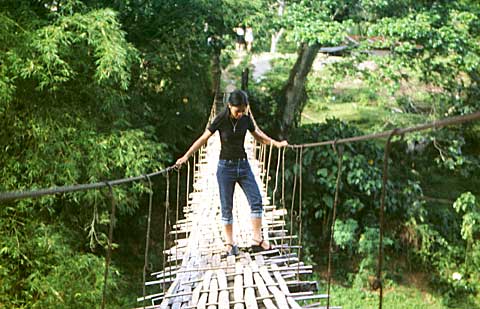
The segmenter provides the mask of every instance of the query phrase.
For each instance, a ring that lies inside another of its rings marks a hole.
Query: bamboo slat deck
[[[178,237],[174,246],[164,252],[168,257],[169,266],[163,270],[151,274],[153,278],[145,284],[157,287],[159,292],[145,297],[151,304],[144,308],[203,308],[207,309],[226,308],[242,309],[247,308],[302,308],[297,301],[304,299],[325,299],[328,295],[314,295],[313,291],[317,288],[316,282],[300,281],[300,275],[312,273],[312,268],[299,261],[296,252],[287,246],[289,237],[285,224],[286,209],[279,209],[270,203],[264,183],[264,167],[257,159],[258,148],[252,136],[247,132],[245,146],[250,165],[261,190],[264,206],[264,212],[262,232],[264,238],[274,244],[274,250],[253,254],[246,252],[252,241],[249,204],[241,188],[237,185],[234,197],[234,220],[233,231],[235,240],[241,250],[238,256],[221,257],[224,249],[223,227],[221,223],[218,187],[215,173],[220,149],[220,140],[217,133],[209,139],[208,144],[200,151],[199,158],[195,171],[193,190],[189,195],[189,202],[184,208],[185,218],[174,224],[172,234]],[[319,305],[310,308],[323,308]],[[142,296],[138,301],[144,301]]]

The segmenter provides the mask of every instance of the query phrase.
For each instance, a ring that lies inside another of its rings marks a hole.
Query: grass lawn
[[[413,308],[417,309],[428,308],[448,308],[441,304],[441,300],[437,297],[427,292],[422,292],[415,287],[397,286],[394,288],[384,290],[383,304],[383,308],[388,308],[409,309]],[[347,288],[336,285],[332,287],[332,292],[331,305],[338,305],[345,309],[354,308],[378,308],[379,300],[378,293],[351,288]]]
[[[448,306],[443,303],[441,295],[436,295],[425,289],[412,284],[407,285],[397,285],[393,287],[385,288],[383,292],[383,308],[394,309],[441,309],[454,308],[459,309],[476,308],[480,308],[480,299],[474,299],[472,296],[463,303],[457,303],[452,306]],[[350,287],[346,287],[336,284],[332,284],[331,289],[331,293],[330,306],[340,306],[344,309],[357,309],[378,308],[379,304],[379,296],[378,292]],[[321,294],[326,294],[327,290],[326,282],[322,282],[319,286]],[[319,306],[326,306],[326,300],[321,300]],[[307,302],[310,304],[317,303],[320,301],[316,300]]]
[[[402,112],[397,109],[387,107],[383,104],[379,104],[377,100],[367,103],[360,101],[351,101],[329,102],[324,99],[316,97],[309,100],[302,113],[301,124],[325,122],[326,119],[334,117],[347,122],[356,126],[367,133],[379,132],[397,127],[406,127],[411,126],[428,121],[425,115]]]
[[[301,123],[305,124],[325,122],[326,118],[337,118],[347,122],[352,123],[358,126],[362,129],[369,131],[372,129],[372,125],[375,127],[382,127],[391,116],[390,112],[378,107],[370,106],[366,106],[355,102],[337,103],[328,103],[320,102],[317,100],[311,100],[302,113]]]

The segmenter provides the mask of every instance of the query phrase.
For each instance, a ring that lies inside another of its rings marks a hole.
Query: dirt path
[[[270,62],[273,58],[277,57],[273,54],[267,53],[264,53],[260,54],[256,54],[252,56],[251,64],[253,65],[254,69],[252,73],[252,76],[253,80],[258,81],[269,71],[273,68],[272,67]]]

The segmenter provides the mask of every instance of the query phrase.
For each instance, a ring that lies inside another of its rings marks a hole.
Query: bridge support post
[[[108,186],[111,199],[111,204],[112,206],[110,216],[110,220],[109,235],[107,252],[105,268],[104,279],[104,285],[103,290],[102,303],[101,308],[104,309],[106,304],[106,298],[107,284],[109,268],[110,261],[111,257],[112,245],[113,232],[115,216],[115,211],[116,207],[115,198],[112,185],[108,182],[106,182],[107,186]]]
[[[385,144],[384,157],[383,167],[382,184],[381,201],[379,219],[380,223],[379,224],[379,251],[378,258],[377,277],[374,283],[373,289],[380,289],[379,296],[379,309],[382,309],[383,295],[382,269],[383,257],[383,238],[384,216],[385,201],[386,193],[386,189],[388,178],[388,163],[389,155],[391,147],[391,140],[394,135],[398,133],[398,129],[394,129],[390,134]]]

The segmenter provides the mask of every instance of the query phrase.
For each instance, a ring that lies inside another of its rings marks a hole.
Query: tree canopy
[[[276,70],[268,80],[267,91],[250,88],[250,97],[261,124],[273,134],[299,143],[344,137],[364,133],[352,125],[330,119],[325,124],[301,125],[300,117],[307,100],[313,95],[309,81],[312,66],[321,48],[345,45],[346,51],[341,60],[327,65],[323,82],[333,84],[346,76],[363,79],[373,91],[394,97],[405,83],[416,80],[429,89],[430,104],[422,115],[424,121],[479,111],[480,104],[480,5],[479,1],[345,0],[254,0],[250,1],[210,0],[81,1],[77,0],[2,0],[0,7],[0,154],[1,192],[36,189],[141,175],[170,165],[204,129],[213,99],[212,59],[219,60],[224,68],[230,60],[234,36],[233,28],[241,24],[254,26],[257,51],[269,49],[270,35],[288,50],[297,50],[297,57],[285,78]],[[397,178],[388,183],[387,232],[385,246],[391,257],[405,249],[411,261],[434,273],[439,290],[452,298],[479,292],[479,196],[474,188],[480,162],[478,155],[478,126],[469,125],[395,140],[392,161],[402,163],[391,171]],[[0,301],[5,307],[28,308],[62,307],[69,308],[95,307],[100,301],[109,218],[108,192],[92,191],[4,203],[0,207]],[[379,194],[383,150],[375,142],[346,148],[339,219],[336,223],[335,239],[340,249],[340,261],[351,260],[356,285],[363,286],[374,268],[378,203],[373,198]],[[138,240],[145,226],[145,194],[149,190],[144,183],[115,188],[119,212],[116,220],[117,250],[127,254],[114,254],[109,293],[123,291],[124,297],[109,297],[111,308],[131,306],[137,282],[133,279],[140,258]],[[306,247],[309,258],[323,256],[331,221],[337,158],[331,149],[313,149],[305,152],[305,224],[310,228],[305,237],[312,245]],[[434,178],[444,179],[450,177],[463,181],[462,192],[453,203],[429,209],[423,195]],[[409,145],[419,141],[429,144],[422,156],[404,155]],[[165,193],[162,178],[154,184],[159,197]],[[152,254],[155,262],[160,264],[161,248],[157,246]],[[452,272],[461,271],[465,281],[452,280]],[[288,165],[298,171],[300,167],[287,155]],[[162,224],[156,224],[154,235],[162,235]],[[362,63],[375,61],[375,69],[367,69]],[[286,174],[288,186],[293,182],[293,170]],[[207,43],[213,36],[220,43],[216,46]],[[372,55],[375,50],[387,51],[385,56]],[[157,212],[155,220],[160,221],[164,215]],[[158,245],[162,240],[153,236],[153,242]]]

